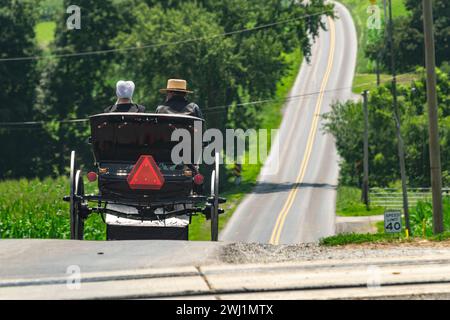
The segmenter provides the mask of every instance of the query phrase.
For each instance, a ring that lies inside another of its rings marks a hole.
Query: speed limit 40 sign
[[[400,233],[402,229],[402,214],[400,210],[386,210],[384,214],[384,224],[385,232],[388,233]]]

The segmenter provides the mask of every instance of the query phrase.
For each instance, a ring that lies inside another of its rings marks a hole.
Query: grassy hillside
[[[358,94],[365,90],[373,90],[376,86],[376,80],[375,67],[372,62],[367,59],[364,54],[367,43],[367,26],[366,26],[369,15],[367,12],[367,8],[371,3],[367,0],[363,1],[357,0],[341,0],[340,2],[348,8],[353,18],[356,28],[358,36],[358,47],[356,71],[353,86],[353,91]],[[404,0],[392,0],[393,18],[408,15],[408,11],[405,6]],[[404,74],[399,76],[398,83],[408,83],[413,79],[418,79],[414,74]],[[391,76],[387,74],[381,74],[381,83],[383,83],[391,80]],[[382,19],[384,18],[383,0],[378,0],[376,4],[380,7]]]
[[[54,40],[55,35],[54,35],[56,27],[56,23],[54,22],[41,22],[36,25],[35,30],[36,36],[36,40],[38,44],[41,48],[47,48],[50,43]]]
[[[346,6],[349,10],[352,16],[357,30],[358,36],[358,52],[357,69],[357,73],[368,73],[371,69],[371,65],[367,58],[364,55],[364,51],[366,47],[367,41],[367,28],[366,24],[370,14],[366,12],[369,5],[371,5],[370,1],[366,0],[363,1],[359,0],[341,0],[340,2]],[[406,16],[408,12],[404,4],[404,0],[392,0],[393,17]],[[382,20],[384,17],[383,0],[378,0],[376,4],[381,8]]]
[[[372,206],[368,211],[365,205],[361,201],[361,191],[359,188],[343,186],[339,186],[337,191],[336,210],[336,214],[339,216],[361,216],[380,215],[384,213],[384,209],[380,207],[376,207]]]

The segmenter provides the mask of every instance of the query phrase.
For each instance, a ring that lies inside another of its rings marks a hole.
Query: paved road
[[[171,241],[141,241],[103,242],[48,240],[2,240],[0,244],[0,299],[65,299],[120,298],[233,299],[290,299],[403,298],[433,298],[448,299],[450,295],[450,251],[447,247],[437,248],[383,249],[363,250],[341,249],[314,254],[309,247],[279,250],[280,246],[260,246],[259,253],[246,263],[233,263],[224,261],[223,253],[230,250],[229,244],[207,242],[191,243],[185,248],[183,242]],[[270,261],[262,262],[264,255],[271,257]],[[237,256],[248,257],[245,250]],[[272,263],[280,258],[287,262]],[[310,255],[302,256],[306,251],[310,251]],[[288,258],[289,253],[295,257]]]
[[[290,96],[306,95],[302,97],[290,99],[285,108],[283,120],[279,134],[279,140],[269,157],[269,163],[274,163],[274,152],[279,152],[280,158],[279,170],[276,175],[271,174],[267,166],[263,170],[255,190],[245,198],[232,217],[220,236],[220,240],[280,244],[318,241],[318,239],[335,233],[335,207],[336,187],[338,176],[338,159],[333,138],[323,133],[321,115],[329,111],[331,102],[339,100],[343,101],[352,98],[351,88],[354,74],[357,48],[356,31],[350,13],[343,5],[336,3],[336,9],[339,19],[335,20],[327,19],[328,31],[321,33],[312,50],[312,59],[310,64],[303,62]]]

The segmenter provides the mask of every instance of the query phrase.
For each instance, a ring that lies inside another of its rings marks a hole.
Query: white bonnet
[[[118,98],[120,98],[131,99],[133,95],[135,87],[135,85],[133,81],[125,81],[121,80],[117,82],[116,89],[116,93]]]

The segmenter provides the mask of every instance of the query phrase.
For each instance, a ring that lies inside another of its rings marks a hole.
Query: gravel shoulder
[[[232,264],[263,263],[292,262],[324,260],[333,260],[358,259],[388,257],[403,257],[450,254],[450,241],[440,242],[431,242],[422,240],[405,243],[392,244],[390,243],[351,245],[335,247],[327,247],[316,244],[280,245],[276,246],[264,244],[254,244],[238,243],[228,244],[220,248],[219,259],[225,263]]]

